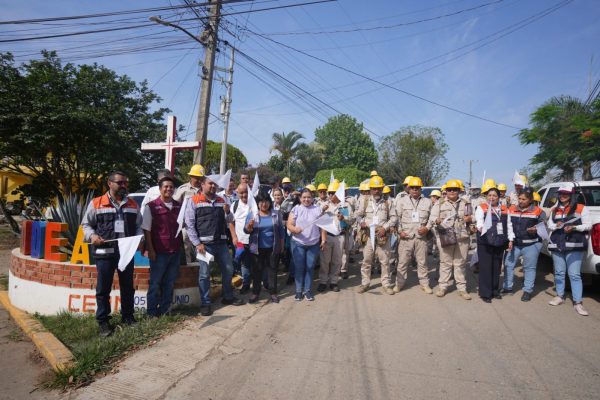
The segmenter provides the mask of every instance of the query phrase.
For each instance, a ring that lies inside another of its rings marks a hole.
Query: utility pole
[[[208,128],[208,122],[210,114],[210,104],[212,88],[212,83],[214,70],[215,54],[217,50],[218,29],[220,20],[221,0],[209,0],[211,4],[209,11],[208,22],[205,30],[202,35],[201,40],[205,45],[205,58],[202,73],[200,100],[198,108],[196,130],[196,140],[201,142],[201,151],[194,150],[194,163],[203,164],[205,159]]]
[[[230,112],[231,99],[233,79],[234,65],[235,50],[233,46],[231,46],[231,52],[229,69],[225,72],[229,73],[228,79],[225,83],[227,88],[226,97],[222,99],[221,108],[221,115],[223,119],[224,126],[223,131],[223,138],[220,163],[220,174],[225,174],[226,170],[227,153],[228,131]]]
[[[468,185],[470,189],[472,185],[472,164],[476,162],[479,162],[479,160],[468,160],[469,164],[469,176]]]

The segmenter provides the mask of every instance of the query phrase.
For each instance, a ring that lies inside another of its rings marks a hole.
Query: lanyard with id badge
[[[502,221],[501,216],[497,211],[496,209],[492,207],[492,210],[498,219],[499,221],[496,225],[496,230],[498,235],[502,235],[504,234],[503,225]]]

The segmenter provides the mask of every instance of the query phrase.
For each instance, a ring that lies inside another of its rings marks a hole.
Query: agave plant
[[[67,238],[69,243],[65,250],[70,254],[75,242],[78,230],[87,207],[94,197],[94,191],[88,191],[85,195],[71,194],[65,198],[59,199],[57,204],[51,207],[52,221],[61,222],[68,224],[68,229],[65,233],[65,237]]]

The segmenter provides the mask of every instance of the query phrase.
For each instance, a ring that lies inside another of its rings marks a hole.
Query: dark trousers
[[[111,310],[110,305],[110,295],[112,288],[114,273],[116,269],[119,278],[120,294],[121,314],[123,319],[132,319],[134,316],[134,291],[133,277],[134,267],[133,259],[127,266],[124,271],[118,270],[118,258],[96,259],[96,260],[97,277],[96,290],[96,302],[97,306],[96,313],[96,320],[100,323],[108,321]]]
[[[499,288],[500,274],[505,247],[497,247],[481,244],[478,243],[477,248],[479,263],[479,272],[478,276],[479,290],[479,296],[482,298],[491,298],[499,292]]]
[[[273,262],[273,252],[272,248],[259,248],[259,253],[258,255],[250,253],[252,262],[251,261],[252,285],[252,293],[258,295],[260,292],[265,271],[268,275],[269,287],[269,294],[277,294],[277,284],[276,267]]]

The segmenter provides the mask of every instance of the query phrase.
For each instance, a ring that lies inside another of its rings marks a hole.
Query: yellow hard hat
[[[289,177],[284,177],[282,180],[282,184],[291,183],[291,181]]]
[[[439,191],[441,190],[433,190],[430,195],[430,197],[435,196],[437,196],[439,199],[442,195],[443,194]]]
[[[528,180],[526,176],[524,175],[520,175],[520,179],[522,180],[525,185],[529,184],[528,183]]]
[[[407,176],[404,181],[403,184],[406,185],[407,185],[410,179],[414,177],[410,176]]]
[[[306,184],[306,188],[310,190],[312,192],[313,192],[317,191],[316,187],[312,184],[308,184],[307,186]]]
[[[330,183],[328,187],[326,187],[326,190],[329,192],[335,192],[339,189],[340,183],[334,180],[334,181]],[[321,189],[321,185],[325,186],[326,185],[322,184],[320,185],[319,186],[319,190]]]
[[[441,192],[446,191],[447,187],[447,185],[445,184],[441,186],[441,191],[443,191]]]
[[[359,191],[369,191],[369,187],[368,183],[364,183],[364,182],[359,185]]]
[[[378,176],[378,174],[376,170],[372,170],[370,173],[371,178],[373,176]]]
[[[491,189],[497,189],[497,187],[494,182],[494,184],[490,183],[492,182],[488,183],[486,182],[483,186],[481,192],[481,193],[485,194]]]
[[[384,183],[382,178],[378,176],[374,176],[370,178],[369,183],[369,188],[382,188],[384,187]]]
[[[423,185],[421,178],[417,177],[411,177],[411,178],[408,182],[408,186],[415,187],[422,187]]]
[[[319,191],[324,190],[328,190],[327,185],[326,185],[323,183],[322,183],[318,185],[317,190]]]
[[[386,185],[386,187],[385,185],[382,191],[383,194],[386,194],[391,193],[391,188],[390,190],[389,186]]]
[[[205,172],[203,166],[199,164],[193,164],[188,174],[188,175],[198,177],[203,177]]]
[[[463,181],[459,179],[457,179],[458,182],[460,186],[459,188],[462,192],[463,190],[464,192],[465,188]]]
[[[501,191],[506,191],[507,189],[507,188],[506,184],[502,183],[501,183],[497,185],[497,189]]]
[[[337,179],[335,179],[331,182],[339,184],[341,182]]]
[[[496,183],[494,179],[490,178],[488,179],[486,179],[483,186],[492,186],[496,187]]]
[[[453,179],[449,180],[448,180],[445,186],[445,190],[452,188],[461,189],[461,185],[459,180]]]
[[[533,192],[533,200],[539,202],[541,202],[541,197],[539,193],[537,192]]]

